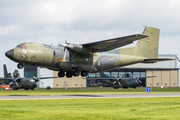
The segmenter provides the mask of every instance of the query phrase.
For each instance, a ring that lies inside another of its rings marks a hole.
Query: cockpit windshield
[[[22,44],[17,45],[16,48],[22,48],[20,49],[25,48],[27,49],[24,43],[20,43]]]
[[[16,48],[20,48],[21,44],[20,44],[16,46]]]

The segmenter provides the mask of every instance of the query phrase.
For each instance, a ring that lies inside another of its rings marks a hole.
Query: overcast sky
[[[176,54],[179,58],[180,56],[180,0],[0,0],[0,67],[0,77],[3,77],[3,64],[7,64],[8,71],[12,73],[16,69],[17,64],[9,59],[5,56],[5,52],[13,48],[17,45],[24,42],[33,42],[57,45],[59,43],[64,43],[66,39],[67,29],[68,31],[68,42],[73,43],[84,43],[107,39],[139,33],[142,33],[144,26],[150,26],[155,27],[160,29],[160,35],[159,54]],[[23,76],[23,71],[19,70],[21,76]],[[180,67],[180,63],[178,63],[178,67]]]

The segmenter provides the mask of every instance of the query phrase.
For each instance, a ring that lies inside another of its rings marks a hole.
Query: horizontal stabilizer
[[[154,63],[158,62],[163,61],[175,60],[176,59],[164,58],[161,58],[157,59],[144,59],[144,62],[142,63]]]

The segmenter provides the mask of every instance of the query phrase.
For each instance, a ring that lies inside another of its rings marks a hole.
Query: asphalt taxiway
[[[161,97],[180,97],[180,93],[149,93],[145,94],[106,94],[90,95],[41,95],[33,96],[29,96],[21,95],[23,96],[19,95],[21,96],[16,95],[8,96],[0,96],[0,100],[34,100],[51,99],[79,99],[96,98],[144,98]]]

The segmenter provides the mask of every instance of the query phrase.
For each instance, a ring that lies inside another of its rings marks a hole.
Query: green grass
[[[143,120],[148,119],[159,120],[163,119],[172,120],[176,120],[180,119],[180,98],[179,97],[175,98],[129,98],[95,99],[67,99],[61,100],[63,99],[55,100],[10,100],[6,101],[4,100],[0,101],[0,120],[11,120],[9,119],[17,120],[54,120],[52,119],[61,120],[65,119],[68,120],[90,120],[99,119],[97,120],[106,119],[110,120],[131,119],[141,119]]]
[[[140,88],[132,89],[134,88],[122,89],[123,88],[118,89],[114,89],[110,87],[99,88],[97,87],[89,87],[85,88],[68,88],[68,90],[65,90],[61,88],[54,88],[50,90],[48,90],[41,88],[37,88],[34,90],[26,90],[22,89],[16,90],[5,90],[1,88],[0,91],[0,96],[20,95],[82,95],[87,94],[85,95],[92,94],[139,94],[146,93],[146,88]],[[180,92],[180,87],[176,88],[152,88],[152,93],[176,93]]]

